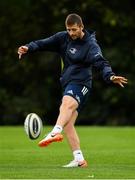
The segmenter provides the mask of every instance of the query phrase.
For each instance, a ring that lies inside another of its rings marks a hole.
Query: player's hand
[[[26,46],[20,46],[18,49],[19,59],[21,59],[22,55],[27,53],[28,49],[28,47]]]
[[[128,79],[124,78],[126,77],[118,76],[111,76],[110,79],[113,83],[118,84],[122,87],[124,87],[124,85],[128,83]]]

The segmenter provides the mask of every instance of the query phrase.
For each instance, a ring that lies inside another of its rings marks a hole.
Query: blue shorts
[[[90,92],[90,88],[87,87],[83,85],[77,84],[68,84],[65,88],[63,92],[63,96],[67,95],[72,97],[78,102],[78,106],[77,111],[80,112],[80,111],[84,106],[88,98]]]

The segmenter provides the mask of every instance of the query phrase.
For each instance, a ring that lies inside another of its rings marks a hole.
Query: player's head
[[[65,21],[65,25],[68,33],[70,37],[74,40],[78,38],[82,38],[83,34],[84,34],[83,32],[84,26],[82,20],[82,18],[77,14],[69,14],[66,19]]]

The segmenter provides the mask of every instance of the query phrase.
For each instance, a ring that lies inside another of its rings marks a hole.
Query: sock
[[[56,134],[57,133],[61,133],[63,129],[60,125],[55,125],[52,131],[51,132]]]
[[[75,160],[78,161],[83,161],[84,159],[83,155],[81,150],[75,150],[74,152],[73,150],[73,155]]]

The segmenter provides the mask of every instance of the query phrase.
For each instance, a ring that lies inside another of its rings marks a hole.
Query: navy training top
[[[63,87],[64,87],[69,83],[73,83],[80,84],[84,85],[88,87],[91,87],[92,83],[92,66],[93,66],[99,69],[102,73],[103,78],[106,82],[110,82],[110,76],[115,75],[112,71],[111,67],[108,62],[103,58],[101,50],[97,42],[95,37],[95,33],[96,32],[84,30],[85,34],[82,39],[80,39],[72,40],[66,31],[59,32],[47,38],[35,41],[33,41],[26,45],[28,48],[28,52],[41,51],[46,51],[57,52],[62,57],[64,65],[60,80]]]

